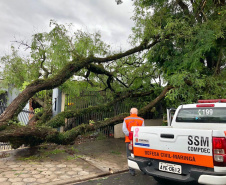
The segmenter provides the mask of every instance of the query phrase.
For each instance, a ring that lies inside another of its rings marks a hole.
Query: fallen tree
[[[45,79],[39,79],[33,82],[25,88],[25,90],[20,93],[6,109],[0,116],[0,126],[5,125],[3,124],[8,124],[7,121],[11,119],[15,116],[19,114],[24,107],[28,100],[32,97],[38,92],[42,90],[45,90],[52,89],[61,85],[62,84],[76,73],[85,67],[94,62],[101,63],[105,63],[114,60],[116,60],[143,50],[148,49],[152,47],[161,41],[159,39],[155,39],[152,43],[148,44],[149,43],[145,42],[142,43],[138,46],[125,52],[117,54],[103,58],[99,58],[91,56],[90,56],[86,58],[78,56],[69,63],[65,65],[65,67],[55,75],[53,77],[43,80]]]
[[[129,97],[147,96],[153,93],[153,89],[148,92],[133,93],[129,91],[125,94],[121,95],[113,101],[98,107],[92,107],[79,111],[66,111],[61,113],[47,123],[39,121],[37,125],[35,124],[24,126],[18,124],[15,118],[21,111],[30,98],[31,98],[37,93],[43,90],[48,90],[59,86],[65,82],[75,74],[78,74],[81,70],[86,69],[95,74],[99,74],[107,76],[107,82],[106,87],[113,91],[111,84],[114,76],[122,85],[123,83],[113,72],[109,72],[100,65],[126,57],[150,48],[159,43],[161,39],[159,37],[155,37],[148,41],[146,40],[136,47],[127,51],[101,58],[90,55],[86,57],[75,51],[71,53],[73,57],[72,61],[65,64],[62,69],[58,71],[55,75],[49,75],[50,73],[43,78],[37,79],[30,83],[12,102],[0,116],[0,141],[8,141],[16,148],[23,144],[29,145],[33,146],[46,141],[61,144],[66,144],[72,142],[78,135],[88,131],[103,127],[107,125],[113,125],[121,122],[127,113],[116,116],[105,121],[96,123],[92,126],[83,124],[64,133],[59,133],[54,130],[53,127],[58,127],[64,125],[65,118],[76,117],[82,113],[97,110],[102,110],[118,101],[122,100]],[[47,73],[47,69],[42,66],[41,68]],[[41,64],[43,66],[43,60]]]
[[[114,125],[122,122],[125,117],[129,115],[129,113],[124,113],[108,119],[104,121],[98,122],[93,123],[92,125],[86,124],[82,124],[68,131],[61,133],[58,132],[54,129],[50,127],[44,126],[27,126],[15,125],[11,125],[0,131],[0,141],[4,142],[9,141],[15,149],[19,147],[23,144],[33,146],[45,142],[52,142],[58,144],[68,144],[73,143],[77,136],[88,132],[97,130],[97,129],[105,127],[109,125]],[[159,96],[157,97],[147,105],[141,109],[139,115],[141,116],[143,115],[153,107],[161,100],[165,97],[166,93],[173,88],[172,86],[168,86],[163,89],[163,90]]]

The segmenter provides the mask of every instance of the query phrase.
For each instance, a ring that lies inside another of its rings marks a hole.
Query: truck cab
[[[216,100],[201,100],[195,104],[180,105],[177,109],[169,109],[167,112],[168,126],[164,126],[132,127],[130,134],[129,134],[131,142],[129,147],[132,152],[132,155],[128,157],[128,165],[129,167],[143,172],[154,177],[158,181],[164,184],[168,181],[185,182],[197,182],[201,184],[222,185],[226,185],[226,99],[218,99]]]

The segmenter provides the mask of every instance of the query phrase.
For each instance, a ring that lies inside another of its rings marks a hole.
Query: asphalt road
[[[96,179],[89,180],[87,181],[74,184],[72,185],[198,185],[198,183],[189,183],[189,184],[174,182],[170,182],[168,181],[164,183],[166,184],[161,184],[156,181],[155,180],[153,177],[147,175],[143,175],[143,173],[138,171],[136,171],[136,175],[134,176],[132,176],[127,172],[122,173],[118,174],[113,174],[105,177],[101,177]]]
[[[147,175],[143,175],[141,172],[137,172],[135,176],[132,176],[127,172],[119,174],[113,174],[109,176],[105,177],[103,177],[93,180],[85,181],[87,182],[76,183],[76,185],[160,185],[160,184],[156,182],[153,178],[153,177]]]

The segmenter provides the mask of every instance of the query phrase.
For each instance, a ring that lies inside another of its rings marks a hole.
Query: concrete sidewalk
[[[95,150],[91,148],[92,152],[90,155],[84,155],[85,151],[84,153],[81,149],[82,153],[81,156],[73,160],[69,160],[41,161],[32,161],[32,162],[16,160],[13,156],[14,154],[6,158],[0,159],[0,185],[29,185],[42,184],[53,185],[68,184],[77,182],[109,174],[127,170],[127,165],[126,156],[125,152],[121,152],[117,154],[111,150],[113,145],[111,142],[110,146],[110,150],[105,149],[108,144],[104,146],[103,142],[98,144],[103,146],[103,151],[101,152],[100,146]],[[93,146],[97,143],[93,142],[93,143],[85,143],[85,149],[89,149],[91,145]],[[125,150],[124,144],[121,143],[120,147],[121,151]],[[118,140],[112,142],[115,142],[118,148]],[[20,153],[27,149],[20,149]],[[106,140],[106,143],[110,142]],[[91,151],[86,151],[89,153]],[[79,146],[80,148],[83,146]]]

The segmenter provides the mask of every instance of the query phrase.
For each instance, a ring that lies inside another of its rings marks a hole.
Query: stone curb
[[[94,160],[90,157],[83,155],[84,156],[80,158],[85,161],[91,165],[95,167],[104,172],[108,173],[109,172],[109,168],[105,168],[101,166],[100,166],[98,161]],[[119,172],[128,170],[128,167],[124,168],[118,169],[113,169],[116,170],[112,173],[118,173]]]
[[[62,180],[49,183],[46,183],[46,185],[63,185],[67,184],[76,183],[87,181],[93,179],[95,179],[101,177],[108,176],[120,173],[127,172],[128,170],[129,169],[124,170],[126,169],[122,170],[120,170],[114,173],[113,174],[108,172],[104,172],[92,175],[88,175],[84,178],[80,178],[76,177],[77,178],[72,178],[69,180]]]
[[[105,173],[106,173],[110,172],[107,170],[106,172],[106,169],[104,169],[101,167],[95,164],[97,163],[93,162],[95,161],[91,159],[91,158],[84,155],[84,156],[80,158],[85,161],[91,165],[95,167]]]

